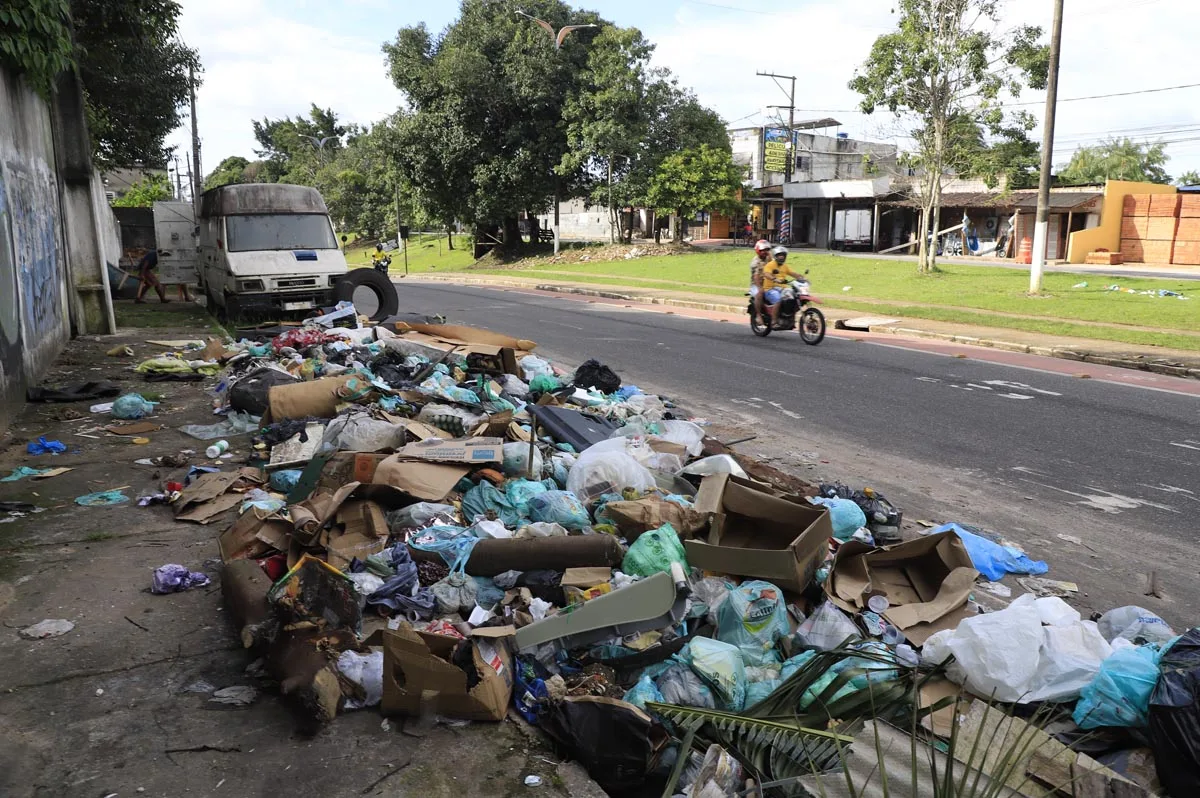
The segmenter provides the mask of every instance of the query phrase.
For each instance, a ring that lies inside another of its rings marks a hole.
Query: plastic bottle
[[[229,441],[222,439],[206,448],[206,456],[210,459],[215,459],[226,452],[230,446]]]

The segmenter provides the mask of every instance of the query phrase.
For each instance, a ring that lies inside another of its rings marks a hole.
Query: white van
[[[334,284],[347,273],[347,263],[339,247],[323,198],[315,188],[283,184],[244,184],[219,187],[202,194],[199,217],[199,280],[210,307],[234,319],[249,313],[281,314],[332,305]]]

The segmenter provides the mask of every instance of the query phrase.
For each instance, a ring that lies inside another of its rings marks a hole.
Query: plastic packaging
[[[835,605],[826,599],[798,628],[795,635],[796,642],[802,646],[825,650],[830,650],[839,646],[849,638],[857,639],[862,636],[856,625]]]
[[[522,522],[521,514],[512,504],[504,493],[489,482],[485,480],[464,494],[461,504],[463,516],[470,521],[482,516],[486,517],[491,514],[509,528],[518,528]]]
[[[376,651],[365,655],[350,651],[344,651],[338,656],[337,667],[339,673],[362,690],[365,698],[360,699],[348,696],[345,702],[345,709],[352,710],[375,706],[381,702],[383,690],[383,651]]]
[[[1022,552],[1014,548],[1003,546],[971,532],[954,523],[949,523],[930,530],[928,534],[936,534],[953,530],[962,540],[974,567],[985,577],[991,581],[999,581],[1006,574],[1042,575],[1048,572],[1049,568],[1045,562],[1035,561]]]
[[[424,502],[420,502],[391,512],[386,515],[390,531],[395,532],[399,530],[422,528],[438,520],[452,519],[457,516],[457,509],[452,505]]]
[[[664,703],[664,697],[649,675],[643,674],[633,688],[625,693],[623,700],[636,706],[640,709],[645,710],[647,702]]]
[[[1100,670],[1092,681],[1082,689],[1079,701],[1073,713],[1073,720],[1081,729],[1093,729],[1101,727],[1120,727],[1141,728],[1147,726],[1150,697],[1158,681],[1161,652],[1156,645],[1125,647],[1117,650],[1101,664]]]
[[[713,688],[722,710],[738,712],[744,710],[746,695],[746,679],[743,661],[737,647],[717,640],[696,637],[681,652],[681,656],[702,679]]]
[[[242,412],[234,411],[227,414],[224,421],[209,425],[187,425],[180,427],[180,431],[194,438],[201,440],[214,440],[257,431],[259,426],[260,418]]]
[[[1127,640],[1136,644],[1149,643],[1165,644],[1175,636],[1170,626],[1161,618],[1153,612],[1138,606],[1124,606],[1106,612],[1097,622],[1098,628],[1105,639],[1112,643],[1118,638]]]
[[[682,473],[697,476],[705,476],[726,473],[742,478],[747,478],[747,474],[731,455],[724,454],[707,457],[697,460],[682,469]]]
[[[519,514],[524,517],[530,514],[530,503],[535,497],[550,491],[557,490],[557,486],[552,480],[538,481],[532,481],[521,478],[509,479],[505,486],[505,493],[510,503]]]
[[[129,393],[121,396],[114,400],[111,413],[114,417],[126,420],[138,419],[152,413],[157,403],[147,400],[138,393]]]
[[[329,422],[325,430],[320,447],[322,451],[330,449],[341,451],[364,452],[375,452],[387,449],[395,449],[403,446],[405,438],[405,428],[380,419],[375,419],[363,411],[340,416]]]
[[[746,665],[760,667],[779,663],[782,659],[775,648],[778,641],[790,633],[785,600],[780,589],[768,582],[752,579],[731,590],[717,612],[718,622],[717,638],[738,647]]]
[[[44,436],[40,436],[37,440],[27,444],[26,450],[29,455],[38,455],[47,454],[56,455],[67,451],[67,446],[61,442],[56,440],[49,440]]]
[[[214,444],[207,447],[205,453],[207,458],[212,459],[216,459],[226,452],[230,447],[229,441],[221,439]]]
[[[518,363],[522,371],[524,379],[527,382],[540,375],[553,376],[554,373],[551,364],[547,361],[534,355],[527,355],[519,360]]]
[[[569,473],[566,489],[587,503],[606,493],[620,493],[630,488],[639,495],[654,488],[656,484],[653,475],[633,457],[623,451],[597,449],[598,443],[581,454]]]
[[[590,525],[590,519],[586,510],[574,493],[567,491],[547,491],[533,497],[529,502],[529,515],[532,521],[537,522],[556,523],[570,530],[579,530]]]
[[[417,419],[422,422],[429,424],[445,431],[457,437],[463,437],[471,433],[483,423],[487,418],[485,414],[446,404],[431,403],[424,406],[418,414]]]
[[[1164,652],[1159,663],[1159,678],[1152,692],[1149,705],[1149,733],[1158,775],[1167,794],[1175,796],[1200,796],[1200,629],[1194,628],[1185,633]]]
[[[272,473],[269,481],[270,487],[274,490],[287,494],[295,487],[302,475],[302,471],[298,469],[283,469]]]
[[[678,562],[686,574],[689,569],[684,549],[674,528],[669,524],[665,524],[661,527],[642,534],[629,548],[622,562],[621,570],[627,574],[646,577],[659,572],[670,572],[672,564]]]
[[[734,583],[720,577],[706,577],[693,582],[691,593],[692,606],[701,608],[701,612],[693,613],[693,617],[706,616],[715,627],[717,623],[719,610],[728,597],[731,590],[735,587]]]
[[[690,456],[697,457],[702,452],[702,441],[706,434],[703,428],[692,422],[680,420],[666,420],[659,423],[661,431],[652,437],[685,446]]]
[[[563,536],[570,534],[566,528],[556,523],[536,522],[522,526],[515,537],[522,538],[550,537]]]
[[[510,442],[503,445],[503,471],[506,477],[526,477],[528,473],[529,456],[530,446],[527,442]],[[533,479],[540,479],[543,468],[543,459],[539,450],[535,446],[533,460]]]
[[[470,534],[481,539],[507,539],[513,537],[513,532],[498,521],[489,520],[480,518],[469,529]]]
[[[678,705],[712,709],[716,709],[716,699],[713,692],[693,670],[682,664],[676,664],[663,671],[658,678],[656,684],[661,693],[664,703]]]
[[[128,503],[131,499],[118,490],[111,490],[87,494],[76,498],[75,503],[81,506],[92,507],[111,506]]]
[[[843,543],[850,540],[858,530],[867,524],[866,515],[854,501],[848,499],[816,497],[810,500],[814,504],[826,506],[829,510],[835,538]]]
[[[438,615],[469,614],[476,605],[478,587],[474,580],[462,573],[453,572],[448,576],[430,587],[435,599]]]

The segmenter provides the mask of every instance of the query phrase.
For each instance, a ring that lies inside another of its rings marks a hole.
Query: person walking
[[[150,248],[138,263],[138,271],[139,287],[134,303],[145,304],[144,296],[149,288],[153,287],[160,298],[161,303],[168,303],[172,300],[167,299],[164,290],[155,273],[158,266],[158,251]]]

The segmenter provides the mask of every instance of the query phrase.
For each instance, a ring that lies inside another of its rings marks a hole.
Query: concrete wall
[[[6,427],[23,402],[26,387],[37,382],[70,337],[67,266],[50,108],[19,79],[0,69],[0,150],[0,428]]]
[[[1089,252],[1104,249],[1113,252],[1121,252],[1121,228],[1124,199],[1129,194],[1150,194],[1177,193],[1175,186],[1140,182],[1110,181],[1106,183],[1099,227],[1070,233],[1067,260],[1073,264],[1084,263]]]

